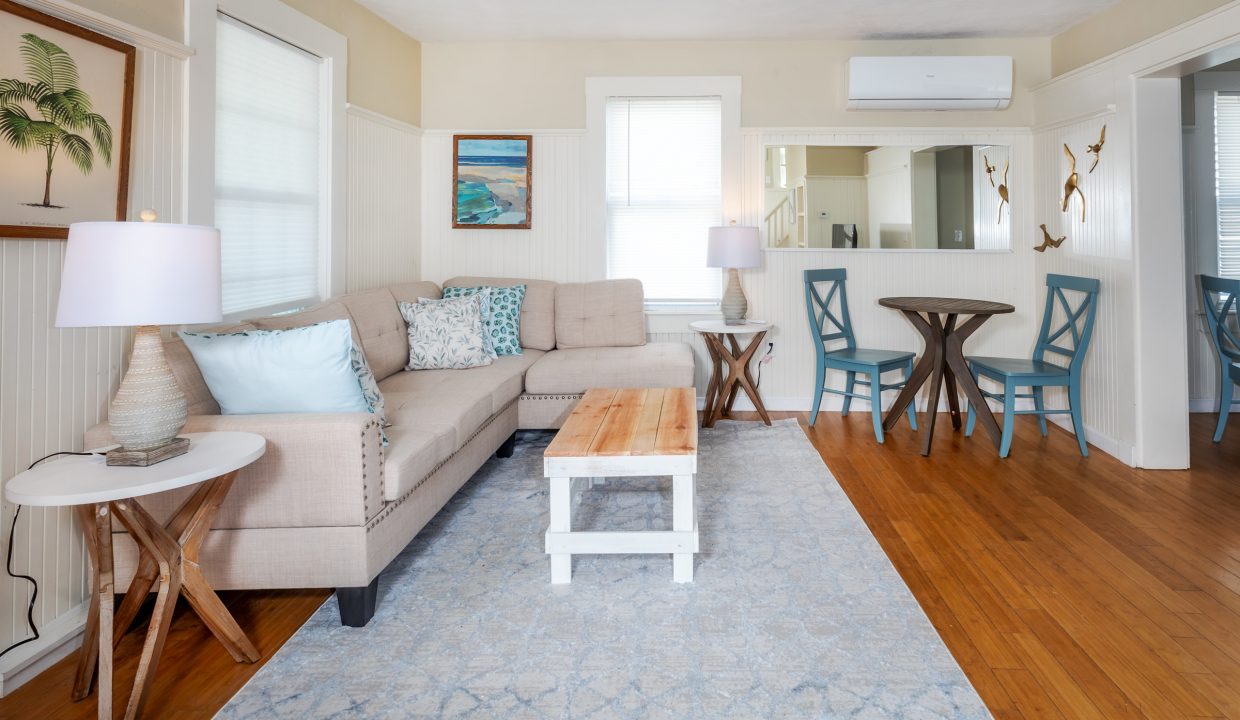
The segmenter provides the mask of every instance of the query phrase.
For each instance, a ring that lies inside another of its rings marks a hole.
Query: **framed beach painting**
[[[113,221],[126,219],[135,63],[135,47],[6,0],[0,0],[0,169],[0,237],[66,239],[70,223],[85,221]]]
[[[531,135],[494,136],[490,135],[454,135],[452,228],[530,229],[531,225]]]

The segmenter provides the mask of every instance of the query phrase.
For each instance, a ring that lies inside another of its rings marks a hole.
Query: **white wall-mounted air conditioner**
[[[912,111],[945,110],[996,110],[1008,108],[1011,99],[1013,80],[1013,62],[1010,56],[965,56],[877,57],[851,57],[848,68],[848,110],[905,110]]]

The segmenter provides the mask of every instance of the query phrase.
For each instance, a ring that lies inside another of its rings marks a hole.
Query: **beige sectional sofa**
[[[187,349],[178,338],[164,342],[169,362],[189,400],[190,416],[184,432],[235,430],[259,433],[269,441],[266,454],[241,472],[201,550],[204,574],[217,589],[336,587],[344,624],[363,626],[374,612],[379,573],[491,455],[510,456],[517,429],[556,429],[587,387],[692,386],[694,374],[693,353],[687,344],[646,342],[642,287],[637,280],[568,284],[531,280],[463,277],[446,281],[445,286],[526,284],[520,331],[523,356],[502,356],[488,366],[463,370],[403,370],[408,358],[407,329],[396,303],[441,297],[441,289],[430,281],[402,284],[343,296],[294,314],[254,319],[227,329],[277,329],[347,318],[386,398],[388,447],[381,446],[379,423],[369,413],[222,415]],[[116,589],[126,588],[136,564],[136,548],[124,533],[116,534]],[[191,489],[143,498],[142,503],[161,521],[168,519]],[[88,431],[87,448],[111,443],[105,424]]]

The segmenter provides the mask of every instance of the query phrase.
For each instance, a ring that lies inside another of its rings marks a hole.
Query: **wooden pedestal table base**
[[[703,427],[712,427],[719,419],[729,417],[739,391],[743,389],[766,425],[772,425],[749,367],[752,358],[761,345],[767,331],[773,326],[769,323],[755,322],[731,326],[719,321],[699,321],[689,324],[692,329],[702,334],[712,361],[712,370],[706,393],[702,423]],[[736,338],[737,334],[753,334],[747,347],[742,349]]]
[[[255,662],[260,656],[205,579],[199,567],[199,553],[216,514],[240,469],[264,454],[265,439],[250,433],[191,433],[191,450],[184,455],[150,467],[107,467],[100,458],[74,458],[48,463],[13,479],[5,490],[10,502],[42,506],[73,505],[82,526],[93,571],[91,602],[72,693],[74,700],[86,698],[98,670],[98,718],[112,718],[113,650],[154,588],[156,600],[124,717],[138,718],[147,699],[179,595],[183,594],[208,628],[238,662]],[[114,517],[124,526],[140,550],[139,561],[128,590],[119,607],[115,607],[112,531]],[[199,485],[165,525],[160,525],[134,498],[190,485]]]
[[[885,416],[883,426],[885,430],[891,430],[924,384],[930,379],[926,418],[923,425],[922,456],[929,456],[934,431],[941,386],[946,386],[946,398],[954,430],[962,428],[957,385],[971,402],[980,422],[996,446],[1000,446],[1001,432],[985,399],[968,369],[963,353],[963,344],[991,315],[1015,312],[1013,305],[987,301],[951,298],[921,297],[880,298],[879,305],[902,311],[925,339],[925,349],[906,384]],[[961,314],[973,316],[957,327],[957,318]]]

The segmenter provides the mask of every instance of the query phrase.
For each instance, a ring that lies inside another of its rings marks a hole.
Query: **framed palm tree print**
[[[532,137],[528,135],[454,135],[452,228],[527,229],[531,228],[531,177]]]
[[[0,0],[0,169],[0,237],[64,239],[72,222],[122,220],[126,219],[135,58],[135,47],[9,1]]]

